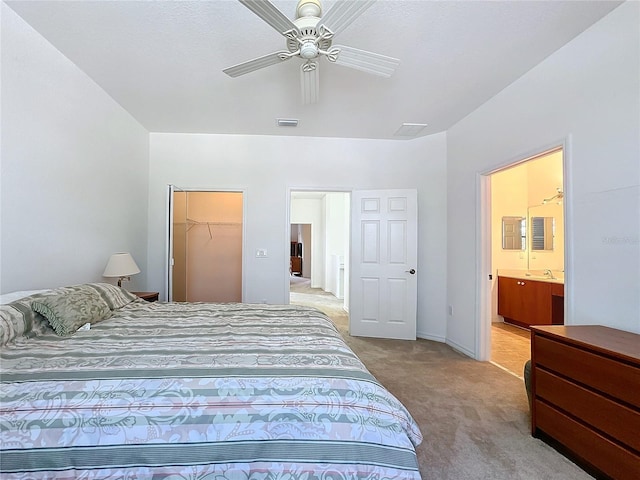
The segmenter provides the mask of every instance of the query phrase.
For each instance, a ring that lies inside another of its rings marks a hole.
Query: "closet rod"
[[[216,222],[198,221],[190,219],[186,219],[188,220],[185,222],[173,222],[176,224],[181,225],[179,224],[192,225],[199,225],[220,226],[231,226],[242,225],[242,222]]]

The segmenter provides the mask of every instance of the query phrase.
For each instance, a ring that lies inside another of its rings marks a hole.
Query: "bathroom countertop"
[[[552,271],[554,279],[544,275],[544,270],[520,270],[498,269],[497,275],[500,276],[528,280],[542,281],[544,282],[560,284],[564,284],[564,273],[562,272]]]

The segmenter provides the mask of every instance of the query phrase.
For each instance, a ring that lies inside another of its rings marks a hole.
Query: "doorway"
[[[243,289],[243,228],[244,211],[243,192],[233,191],[209,191],[180,189],[170,185],[169,218],[169,272],[168,285],[169,301],[201,302],[241,302]]]
[[[314,281],[317,277],[315,266],[320,265],[323,270],[320,287],[324,291],[330,290],[327,285],[337,286],[342,276],[344,283],[344,310],[349,312],[349,335],[415,340],[417,327],[417,198],[417,189],[392,189],[388,190],[357,190],[337,196],[335,192],[315,192],[316,198],[304,198],[300,200],[319,200],[318,206],[314,210],[319,218],[317,224],[326,235],[318,241],[313,240],[313,254],[310,284],[315,287]],[[308,223],[298,218],[296,192],[292,190],[288,223]],[[342,225],[341,234],[331,235],[332,229],[326,226],[333,222]],[[290,251],[290,231],[287,235],[287,251]],[[331,248],[340,245],[343,255]],[[291,291],[289,278],[285,287]],[[325,261],[318,263],[318,258],[323,256]],[[317,231],[312,221],[312,232]],[[300,194],[308,197],[309,191]]]
[[[289,303],[314,306],[328,314],[333,318],[337,315],[343,317],[345,330],[348,326],[349,244],[350,192],[312,191],[292,191],[290,200],[289,231]]]
[[[489,214],[483,217],[488,225],[483,232],[489,236],[483,250],[483,263],[491,276],[490,286],[486,292],[483,324],[488,342],[487,360],[522,379],[524,363],[530,358],[530,333],[527,326],[511,319],[502,317],[498,307],[498,276],[523,275],[534,276],[550,270],[555,278],[560,278],[564,281],[565,260],[564,173],[564,151],[561,146],[527,158],[508,166],[489,173],[486,177],[488,190],[485,200],[489,203],[484,205]],[[548,230],[545,241],[541,242],[538,230],[541,223],[546,224]]]

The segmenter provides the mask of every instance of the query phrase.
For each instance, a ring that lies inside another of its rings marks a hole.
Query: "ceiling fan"
[[[317,102],[319,97],[319,60],[322,56],[334,63],[389,78],[400,63],[398,59],[346,46],[332,45],[334,37],[346,28],[360,15],[376,1],[374,0],[337,0],[324,16],[320,0],[299,0],[296,9],[296,19],[292,21],[268,0],[238,0],[244,5],[285,37],[287,50],[281,50],[222,70],[232,78],[297,57],[303,60],[300,71],[301,75],[302,100],[304,104],[312,104]]]

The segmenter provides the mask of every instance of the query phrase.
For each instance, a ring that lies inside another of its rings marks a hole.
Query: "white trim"
[[[448,345],[459,353],[464,355],[468,357],[475,358],[474,354],[475,353],[470,350],[464,347],[449,339],[446,339],[445,344]]]
[[[290,259],[291,253],[290,249],[291,235],[290,231],[291,219],[291,199],[292,189],[288,188],[286,191],[285,207],[285,227],[284,232],[285,238],[283,242],[284,250],[284,256],[285,262],[283,262],[284,276],[283,294],[282,296],[283,300],[282,304],[290,305],[290,274],[289,267],[287,264],[286,259]]]
[[[428,340],[437,342],[442,343],[446,343],[446,337],[444,336],[428,334],[428,333],[417,332],[416,337],[420,339]]]
[[[481,361],[490,361],[491,347],[490,329],[484,328],[487,317],[491,323],[491,283],[487,276],[492,273],[491,230],[491,187],[490,176],[476,173],[476,194],[479,200],[476,204],[476,228],[478,240],[476,242],[476,278],[478,283],[476,290],[476,318],[481,318],[481,323],[475,322],[475,359]]]
[[[563,150],[563,189],[565,193],[563,201],[565,229],[564,252],[565,281],[565,324],[567,318],[573,318],[572,290],[573,286],[572,274],[573,258],[573,250],[569,248],[573,241],[573,231],[571,227],[573,218],[573,199],[571,185],[572,166],[571,133],[565,137],[537,149],[498,163],[491,168],[476,173],[476,285],[475,330],[475,354],[469,354],[474,359],[484,361],[489,360],[491,353],[491,295],[490,282],[486,281],[491,270],[491,232],[490,228],[491,209],[490,182],[489,178],[492,174],[514,166],[546,155],[557,150]]]
[[[570,134],[564,139],[563,148],[563,189],[564,195],[563,199],[564,219],[564,300],[565,324],[572,324],[575,318],[574,287],[574,249],[570,246],[575,245],[574,240],[575,231],[573,227],[574,213],[574,207],[573,182],[571,181],[573,177],[573,164],[572,135]]]
[[[165,294],[162,300],[168,301],[172,301],[172,281],[171,260],[173,256],[173,230],[171,226],[173,222],[173,194],[175,186],[171,184],[167,185],[166,208],[165,237],[166,242],[165,249]]]

